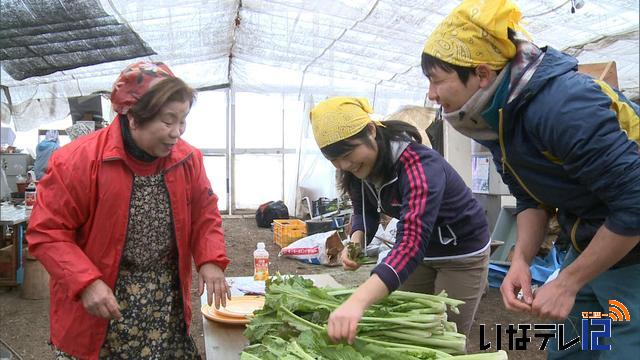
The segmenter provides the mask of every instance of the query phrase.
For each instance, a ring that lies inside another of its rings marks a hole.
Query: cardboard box
[[[15,277],[15,271],[16,273],[14,255],[15,251],[13,243],[12,244],[0,249],[0,279],[9,280],[13,280]]]

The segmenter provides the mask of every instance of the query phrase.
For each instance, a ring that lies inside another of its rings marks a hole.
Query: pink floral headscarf
[[[118,114],[126,114],[139,100],[146,93],[156,84],[162,80],[175,77],[171,70],[162,62],[155,62],[141,61],[128,66],[123,70],[114,84],[111,96],[112,107]]]

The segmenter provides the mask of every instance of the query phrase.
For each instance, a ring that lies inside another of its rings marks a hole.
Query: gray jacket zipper
[[[371,191],[376,199],[377,203],[377,213],[381,213],[383,209],[381,202],[381,192],[383,188],[393,183],[398,180],[398,179],[397,175],[395,178],[382,185],[377,191],[367,182],[363,180],[361,181],[367,185],[367,186]],[[363,198],[363,204],[364,202],[364,196]]]
[[[365,208],[365,199],[364,186],[361,186],[361,192],[362,212],[362,216],[364,231],[364,240],[362,245],[363,249],[363,253],[366,253],[367,231],[366,217]],[[397,175],[395,178],[388,182],[382,185],[376,195],[376,193],[372,187],[365,181],[361,179],[361,185],[366,184],[376,198],[377,202],[377,212],[380,213],[382,209],[381,202],[381,198],[380,194],[383,188],[388,185],[398,180]]]

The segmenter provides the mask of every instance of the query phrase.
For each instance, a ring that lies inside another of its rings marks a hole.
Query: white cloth
[[[0,199],[5,199],[10,197],[11,191],[9,187],[4,169],[1,165],[0,167]]]

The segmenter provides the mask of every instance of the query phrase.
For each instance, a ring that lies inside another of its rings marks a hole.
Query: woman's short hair
[[[174,101],[182,102],[189,101],[190,107],[196,99],[196,91],[179,78],[175,77],[173,78],[167,78],[154,85],[148,92],[143,95],[137,103],[133,105],[129,111],[133,115],[136,125],[143,125],[152,120],[166,103]]]

